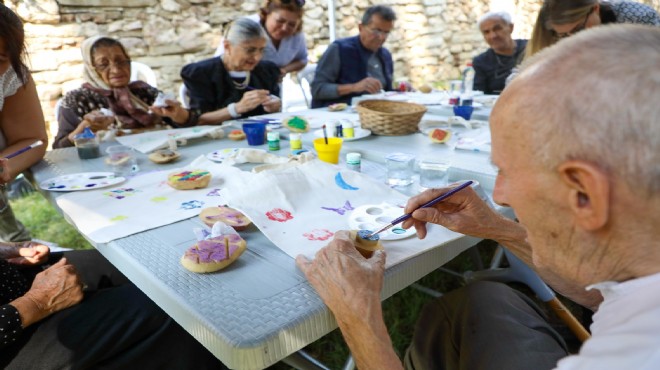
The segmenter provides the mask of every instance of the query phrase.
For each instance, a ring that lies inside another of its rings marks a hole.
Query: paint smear
[[[293,219],[293,217],[291,213],[285,210],[283,210],[279,208],[276,208],[266,213],[266,215],[270,220],[280,222],[285,222],[289,220]]]
[[[304,233],[303,236],[309,240],[314,241],[323,241],[327,240],[334,235],[333,233],[326,229],[315,229],[308,233]]]
[[[110,221],[116,222],[126,220],[124,219],[128,219],[128,216],[123,215],[119,215],[110,219]]]
[[[355,210],[347,199],[343,207],[336,208],[328,207],[321,207],[322,209],[336,212],[337,213],[340,215],[344,215],[347,211]]]
[[[150,199],[152,202],[156,202],[157,203],[166,201],[169,198],[162,196],[158,196],[160,197],[154,197]]]
[[[338,172],[335,177],[335,183],[341,188],[347,190],[359,190],[359,188],[352,186],[347,183],[346,183],[341,174],[341,173]]]
[[[184,202],[181,205],[181,209],[188,210],[196,209],[197,208],[201,208],[204,204],[204,202],[196,200],[190,200],[192,201]]]

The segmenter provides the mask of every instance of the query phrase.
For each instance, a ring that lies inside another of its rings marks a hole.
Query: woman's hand
[[[9,166],[9,160],[5,158],[0,158],[0,184],[6,184],[10,182],[12,178],[11,179],[11,174]]]
[[[237,114],[244,114],[269,101],[270,97],[270,94],[268,90],[260,89],[262,90],[252,90],[245,93],[240,101],[235,106]]]
[[[150,110],[157,115],[171,118],[175,123],[180,124],[184,124],[188,121],[189,115],[189,111],[182,106],[181,103],[175,100],[166,99],[164,103],[168,104],[164,107],[160,106],[151,106]]]
[[[75,267],[67,262],[65,257],[47,269],[37,274],[29,291],[23,296],[9,303],[18,310],[24,328],[45,318],[54,313],[72,306],[80,302],[83,297],[83,285],[76,271]]]
[[[277,97],[273,95],[270,95],[270,99],[266,102],[263,105],[265,111],[269,113],[278,112],[281,110],[281,100]]]
[[[67,135],[70,142],[74,143],[75,136],[82,133],[84,129],[88,127],[94,132],[102,130],[107,130],[115,121],[115,116],[107,116],[99,111],[100,110],[95,110],[85,115],[83,119],[73,131]]]
[[[30,241],[24,242],[22,246],[16,246],[18,257],[10,258],[6,260],[12,264],[28,266],[33,265],[38,265],[43,263],[47,261],[49,256],[50,250],[48,246],[47,246]]]

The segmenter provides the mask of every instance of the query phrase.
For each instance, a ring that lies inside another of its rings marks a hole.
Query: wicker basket
[[[356,109],[358,111],[362,128],[371,130],[372,134],[393,136],[396,135],[405,135],[417,132],[419,123],[422,117],[427,110],[423,105],[411,103],[385,100],[364,100],[359,102]]]

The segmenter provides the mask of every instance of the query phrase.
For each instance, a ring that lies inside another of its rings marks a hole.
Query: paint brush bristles
[[[325,123],[322,127],[323,131],[324,141],[325,139],[325,144],[328,145],[328,140],[326,128],[326,127]]]

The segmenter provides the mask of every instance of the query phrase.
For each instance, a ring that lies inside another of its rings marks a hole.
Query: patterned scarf
[[[84,40],[81,46],[84,65],[83,77],[86,82],[82,86],[84,88],[92,90],[106,97],[109,106],[122,128],[130,129],[135,128],[152,127],[162,122],[161,117],[149,113],[147,104],[132,93],[131,89],[148,87],[149,85],[141,81],[135,81],[128,84],[127,86],[118,88],[112,88],[107,85],[96,71],[93,65],[93,60],[91,50],[93,46],[102,36],[96,36]]]

